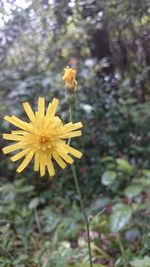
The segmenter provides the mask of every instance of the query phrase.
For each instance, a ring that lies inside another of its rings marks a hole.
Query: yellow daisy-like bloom
[[[65,72],[62,78],[65,82],[65,85],[67,89],[71,89],[76,90],[77,86],[76,75],[76,70],[73,69],[68,67],[68,66],[65,68],[64,69]]]
[[[16,143],[3,148],[3,153],[5,154],[19,150],[21,151],[10,158],[13,162],[25,157],[24,159],[18,168],[17,172],[22,172],[34,157],[34,171],[40,171],[40,175],[44,177],[46,166],[50,176],[53,176],[55,173],[54,167],[52,161],[53,158],[63,170],[65,168],[67,163],[72,164],[74,160],[69,154],[81,159],[82,153],[72,147],[66,143],[66,139],[74,137],[81,136],[81,130],[79,130],[82,126],[82,122],[74,123],[70,122],[64,125],[59,117],[55,115],[59,100],[54,98],[52,102],[48,106],[46,113],[45,112],[45,100],[43,97],[39,97],[38,102],[38,111],[34,113],[31,108],[28,102],[24,103],[23,104],[24,109],[30,121],[31,122],[26,122],[21,120],[15,116],[5,116],[4,119],[14,125],[21,129],[19,130],[15,130],[10,133],[12,134],[3,134],[3,138],[12,141],[16,141]]]

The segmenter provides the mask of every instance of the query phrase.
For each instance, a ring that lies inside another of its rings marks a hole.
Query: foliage
[[[142,267],[148,267],[150,264],[150,258],[147,256],[142,259],[136,260],[135,260],[131,262],[131,266],[135,267],[139,267],[137,266]]]
[[[83,152],[84,156],[80,162],[76,161],[77,170],[88,214],[91,218],[90,229],[94,262],[99,266],[121,267],[140,266],[147,264],[150,249],[149,236],[150,218],[149,220],[150,172],[149,168],[150,160],[149,128],[150,122],[150,90],[149,75],[150,69],[149,20],[150,5],[148,0],[142,1],[101,0],[67,1],[28,0],[24,1],[10,0],[2,0],[0,6],[0,58],[1,62],[0,71],[0,94],[1,132],[10,132],[9,125],[1,119],[6,114],[14,114],[24,120],[24,115],[20,109],[21,103],[28,100],[34,108],[39,96],[45,96],[48,103],[55,96],[61,100],[61,115],[64,120],[68,121],[68,107],[66,103],[64,85],[62,80],[63,68],[68,65],[77,69],[77,78],[78,84],[76,102],[73,112],[73,121],[82,121],[84,125],[84,131],[82,140],[74,145]],[[83,219],[80,212],[79,201],[69,167],[62,172],[58,170],[55,179],[51,181],[46,177],[41,180],[39,176],[33,173],[30,167],[23,174],[18,176],[15,171],[17,163],[13,163],[1,153],[0,168],[0,266],[6,267],[41,266],[63,267],[67,265],[76,265],[78,261],[86,265],[88,260],[86,239]],[[6,142],[2,141],[1,147],[5,146]]]

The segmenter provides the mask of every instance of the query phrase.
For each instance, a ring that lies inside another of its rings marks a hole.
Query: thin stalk
[[[120,237],[120,235],[118,235],[117,241],[122,255],[125,260],[126,256],[126,255],[124,247],[122,241]]]
[[[90,232],[88,219],[86,214],[84,205],[82,196],[79,185],[77,176],[76,171],[74,164],[72,164],[71,167],[75,183],[77,191],[79,196],[81,208],[84,218],[86,226],[87,234],[88,245],[89,257],[90,263],[90,267],[93,267],[92,258],[91,248],[90,237]]]
[[[69,104],[69,117],[70,123],[72,120],[72,106],[73,105]],[[68,145],[70,145],[71,139],[70,137],[68,140]]]
[[[75,183],[75,184],[79,198],[80,202],[81,208],[85,222],[86,226],[87,233],[88,249],[90,265],[90,267],[93,267],[92,259],[91,246],[90,237],[90,233],[88,217],[87,217],[84,205],[83,199],[80,188],[77,175],[76,171],[75,166],[74,164],[71,164],[71,168]],[[69,104],[69,113],[70,121],[72,121],[72,106],[73,105]],[[71,140],[71,138],[68,139],[68,144],[70,144]]]

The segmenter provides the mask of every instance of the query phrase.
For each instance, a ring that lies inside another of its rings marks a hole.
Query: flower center
[[[46,136],[41,136],[40,138],[40,142],[42,145],[46,145],[48,141],[48,137]]]
[[[43,135],[39,136],[38,144],[39,142],[38,148],[44,151],[45,150],[51,148],[52,145],[51,142],[52,144],[51,139],[50,137],[45,135]]]

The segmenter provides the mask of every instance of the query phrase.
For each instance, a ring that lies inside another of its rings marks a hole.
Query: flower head
[[[21,129],[19,130],[15,130],[10,133],[12,134],[3,134],[3,138],[9,140],[17,142],[2,149],[4,154],[5,154],[19,150],[19,153],[11,157],[11,161],[16,161],[24,157],[22,162],[17,169],[17,172],[22,172],[34,157],[34,171],[40,171],[40,175],[43,176],[45,175],[45,169],[47,168],[50,176],[53,176],[55,173],[54,167],[52,162],[53,158],[63,170],[65,168],[67,163],[71,165],[74,161],[70,154],[78,158],[82,157],[82,153],[70,146],[66,143],[66,139],[79,136],[83,133],[79,130],[82,126],[82,122],[74,123],[70,122],[66,124],[63,124],[60,118],[57,116],[55,114],[59,100],[54,98],[52,102],[48,106],[46,113],[45,112],[45,100],[43,97],[39,97],[38,102],[38,111],[34,113],[31,108],[28,102],[22,104],[30,122],[23,121],[15,116],[5,116],[5,120]]]
[[[73,69],[68,67],[68,65],[65,69],[64,67],[64,72],[65,70],[63,77],[61,78],[65,81],[65,85],[67,89],[71,89],[76,90],[77,86],[76,75],[76,70]]]

